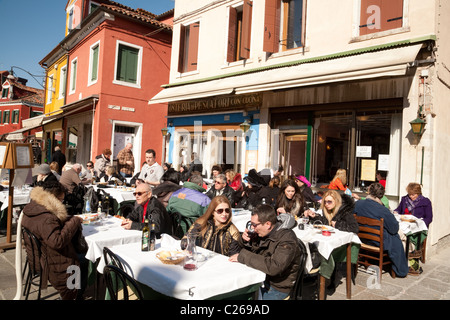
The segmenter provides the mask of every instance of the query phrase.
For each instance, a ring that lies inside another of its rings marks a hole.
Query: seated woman
[[[388,208],[384,206],[381,200],[384,195],[385,189],[380,183],[372,183],[368,189],[368,195],[366,200],[360,200],[356,202],[354,211],[357,216],[366,217],[379,220],[383,218],[384,223],[383,242],[383,247],[387,252],[393,264],[393,270],[397,276],[405,277],[408,273],[408,266],[403,246],[399,234],[399,224]],[[379,243],[375,243],[369,242],[368,244],[379,246]]]
[[[115,182],[120,185],[124,183],[125,182],[125,178],[121,175],[117,173],[115,167],[111,166],[106,166],[104,174],[101,174],[100,178],[100,182],[106,182],[109,184],[114,184]]]
[[[338,169],[334,177],[328,186],[328,189],[339,190],[346,190],[347,186],[346,185],[347,181],[346,170],[344,169]]]
[[[304,198],[305,202],[309,202],[314,203],[318,200],[314,195],[314,194],[311,188],[311,183],[302,175],[297,174],[293,176],[293,179],[297,184]]]
[[[411,214],[416,217],[423,220],[428,228],[433,218],[432,205],[430,200],[422,195],[422,190],[420,184],[416,183],[409,183],[407,187],[406,186],[407,195],[402,197],[399,206],[393,211],[399,214]],[[417,275],[421,273],[422,269],[419,265],[419,259],[422,255],[421,246],[425,238],[412,239],[411,244],[411,248],[405,248],[405,250],[412,251],[409,254],[410,261],[409,262],[410,266],[409,275]],[[401,233],[401,239],[406,242],[406,236]],[[414,247],[414,243],[415,241],[415,249]]]
[[[205,214],[198,218],[190,228],[182,240],[182,250],[186,245],[186,240],[188,235],[192,233],[198,233],[196,241],[197,245],[223,255],[230,256],[240,252],[242,245],[242,239],[239,231],[231,221],[232,214],[229,200],[224,196],[218,196],[213,198]]]
[[[330,190],[325,192],[321,205],[323,215],[319,215],[311,210],[306,210],[305,215],[310,217],[311,222],[313,223],[318,220],[325,225],[329,225],[339,230],[349,232],[358,233],[359,227],[357,222],[353,214],[355,204],[353,200],[350,196],[344,194],[340,195],[336,190]]]
[[[227,182],[230,187],[237,192],[241,192],[243,190],[242,181],[242,177],[240,173],[236,173],[234,170],[230,169],[229,169],[225,171],[226,179],[227,177]]]
[[[23,208],[23,215],[22,226],[34,234],[41,243],[42,252],[45,253],[45,259],[41,259],[41,271],[42,289],[46,289],[48,280],[54,288],[60,293],[62,300],[72,300],[80,298],[86,285],[87,275],[87,261],[81,252],[77,253],[73,242],[79,239],[75,237],[82,228],[82,218],[75,216],[71,216],[67,213],[65,205],[62,202],[65,195],[65,189],[58,181],[46,181],[40,186],[36,187],[32,190],[30,195],[31,201]],[[81,267],[81,289],[69,288],[67,284],[68,278],[73,275],[67,272],[69,266],[76,266]],[[27,252],[32,250],[26,242]]]
[[[302,194],[298,186],[294,180],[288,179],[283,182],[281,186],[280,191],[277,198],[276,205],[276,211],[278,215],[283,213],[287,213],[295,217],[303,215],[304,209],[304,199]]]

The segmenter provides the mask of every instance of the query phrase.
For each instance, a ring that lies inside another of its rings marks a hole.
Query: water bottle
[[[84,213],[91,213],[90,202],[89,200],[86,200],[85,204]]]

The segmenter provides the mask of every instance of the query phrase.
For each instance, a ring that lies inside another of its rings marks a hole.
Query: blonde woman
[[[305,215],[307,215],[311,218],[311,222],[313,223],[318,220],[323,224],[331,226],[342,231],[357,233],[359,229],[358,224],[353,214],[354,210],[354,201],[349,195],[341,194],[334,190],[329,190],[324,194],[321,205],[323,215],[317,215],[314,211],[310,210],[305,211]]]
[[[330,183],[328,187],[328,189],[341,190],[346,190],[347,186],[346,187],[347,181],[347,177],[346,170],[344,169],[338,169],[334,177]]]
[[[228,256],[230,256],[240,252],[242,241],[240,233],[236,226],[231,222],[232,214],[230,203],[226,196],[216,196],[211,201],[204,215],[197,219],[193,225],[192,225],[183,239],[187,238],[187,234],[194,233],[198,234],[197,241],[197,245],[212,251]]]

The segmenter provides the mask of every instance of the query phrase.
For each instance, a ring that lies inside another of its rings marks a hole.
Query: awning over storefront
[[[162,103],[193,99],[232,93],[239,94],[291,88],[337,82],[375,78],[389,76],[400,76],[405,75],[408,68],[408,63],[414,62],[423,43],[418,43],[413,45],[393,47],[389,49],[366,50],[360,53],[350,52],[313,59],[308,59],[294,63],[268,67],[252,72],[247,72],[240,75],[226,76],[214,80],[193,82],[181,85],[168,86],[150,100],[149,104]]]
[[[40,127],[50,123],[61,119],[65,117],[76,113],[85,111],[92,108],[98,100],[98,95],[94,95],[67,105],[63,106],[59,112],[54,112],[45,114],[35,117],[28,119],[23,120],[22,123],[23,127],[15,131],[9,133],[6,137],[7,140],[20,140],[24,139],[23,133]]]

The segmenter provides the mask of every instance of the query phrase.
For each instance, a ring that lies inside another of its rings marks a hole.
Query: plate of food
[[[401,215],[400,217],[401,221],[408,222],[415,222],[416,220],[416,218],[414,216],[410,215]]]
[[[77,216],[80,216],[83,220],[83,224],[89,224],[99,219],[99,215],[96,213],[89,213],[91,214],[85,213],[87,214],[81,214]]]

